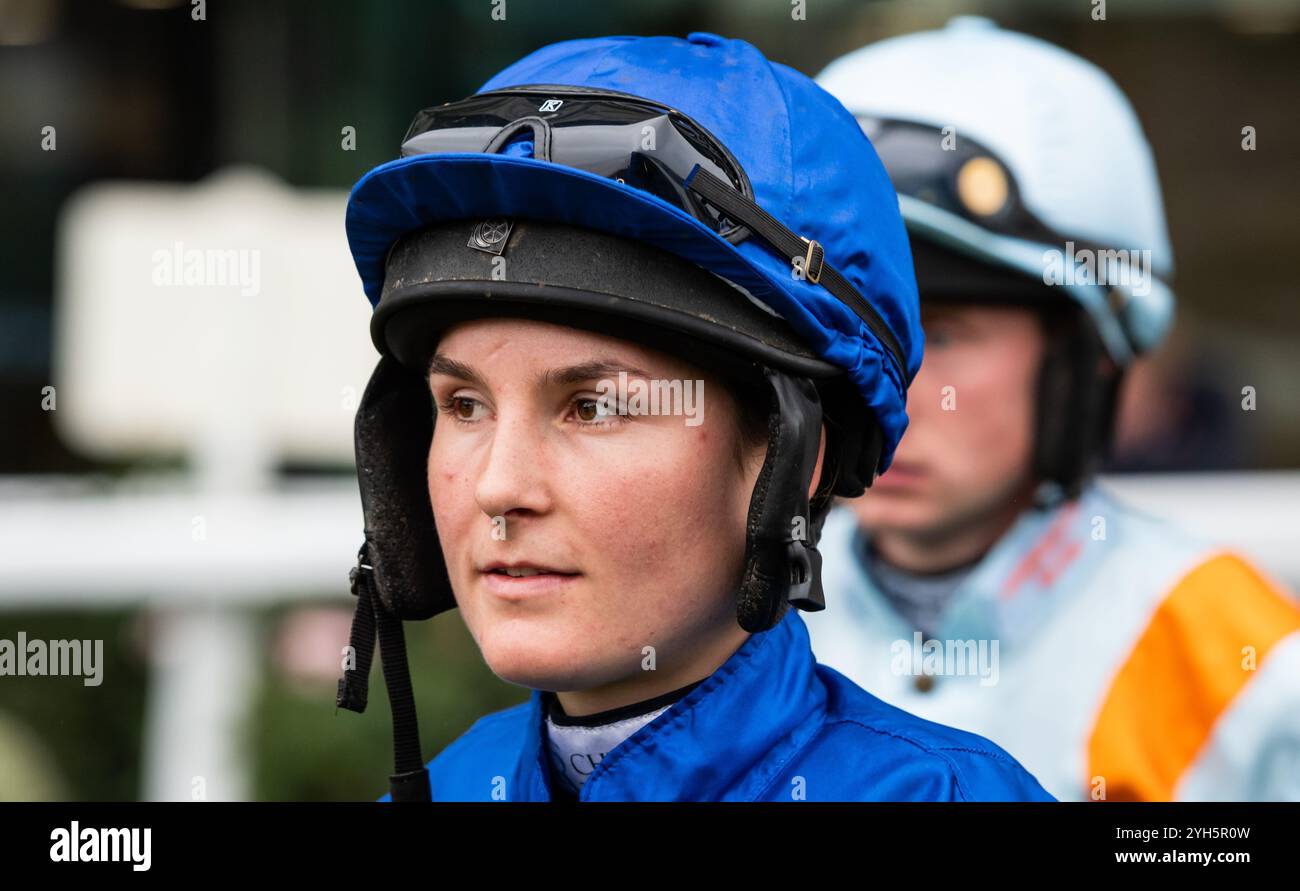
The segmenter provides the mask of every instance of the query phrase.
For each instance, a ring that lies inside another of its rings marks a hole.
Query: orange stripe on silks
[[[1158,608],[1114,678],[1095,721],[1088,747],[1088,791],[1095,776],[1105,778],[1107,800],[1170,800],[1177,783],[1206,742],[1218,718],[1255,673],[1243,667],[1243,647],[1255,647],[1256,670],[1279,640],[1300,627],[1300,607],[1254,567],[1234,554],[1218,554],[1201,563],[1177,583]]]

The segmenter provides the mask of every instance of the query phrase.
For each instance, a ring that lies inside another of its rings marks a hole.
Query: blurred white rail
[[[66,479],[0,478],[0,608],[121,606],[157,602],[173,605],[189,602],[265,603],[300,597],[347,593],[347,574],[362,540],[363,524],[356,479],[306,483],[264,491],[233,493],[184,488],[182,481],[133,484],[130,491],[99,492]]]
[[[1262,471],[1254,472],[1131,475],[1102,477],[1102,485],[1122,500],[1153,514],[1171,519],[1184,528],[1207,537],[1220,544],[1231,546],[1250,556],[1294,591],[1300,588],[1300,471]]]
[[[261,492],[230,494],[178,489],[179,483],[132,484],[131,490],[97,491],[72,479],[0,478],[0,609],[197,603],[256,604],[333,594],[346,597],[348,571],[362,538],[362,520],[356,482],[346,478],[301,483]],[[1300,582],[1300,471],[1125,476],[1104,478],[1102,484],[1126,501],[1246,552],[1293,586]]]

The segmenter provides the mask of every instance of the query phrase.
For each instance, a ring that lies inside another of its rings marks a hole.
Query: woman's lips
[[[533,597],[561,592],[572,585],[581,577],[581,573],[566,573],[557,571],[541,570],[529,575],[509,575],[502,568],[480,571],[479,576],[489,593],[506,600],[521,600]]]

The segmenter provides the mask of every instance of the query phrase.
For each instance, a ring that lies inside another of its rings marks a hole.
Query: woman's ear
[[[826,447],[826,427],[824,421],[821,426],[820,437],[819,452],[816,464],[811,479],[807,495],[811,502],[818,487],[824,463]]]

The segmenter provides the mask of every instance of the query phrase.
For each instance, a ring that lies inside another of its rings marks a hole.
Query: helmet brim
[[[797,375],[818,378],[843,376],[843,370],[817,356],[782,318],[763,308],[731,284],[663,250],[636,241],[570,225],[534,220],[515,220],[501,245],[501,255],[469,246],[478,223],[459,221],[437,224],[406,235],[394,245],[387,262],[385,284],[371,324],[371,338],[380,352],[390,354],[412,371],[422,373],[439,338],[451,325],[472,319],[509,317],[547,321],[641,343],[734,377],[761,380],[761,364]]]

